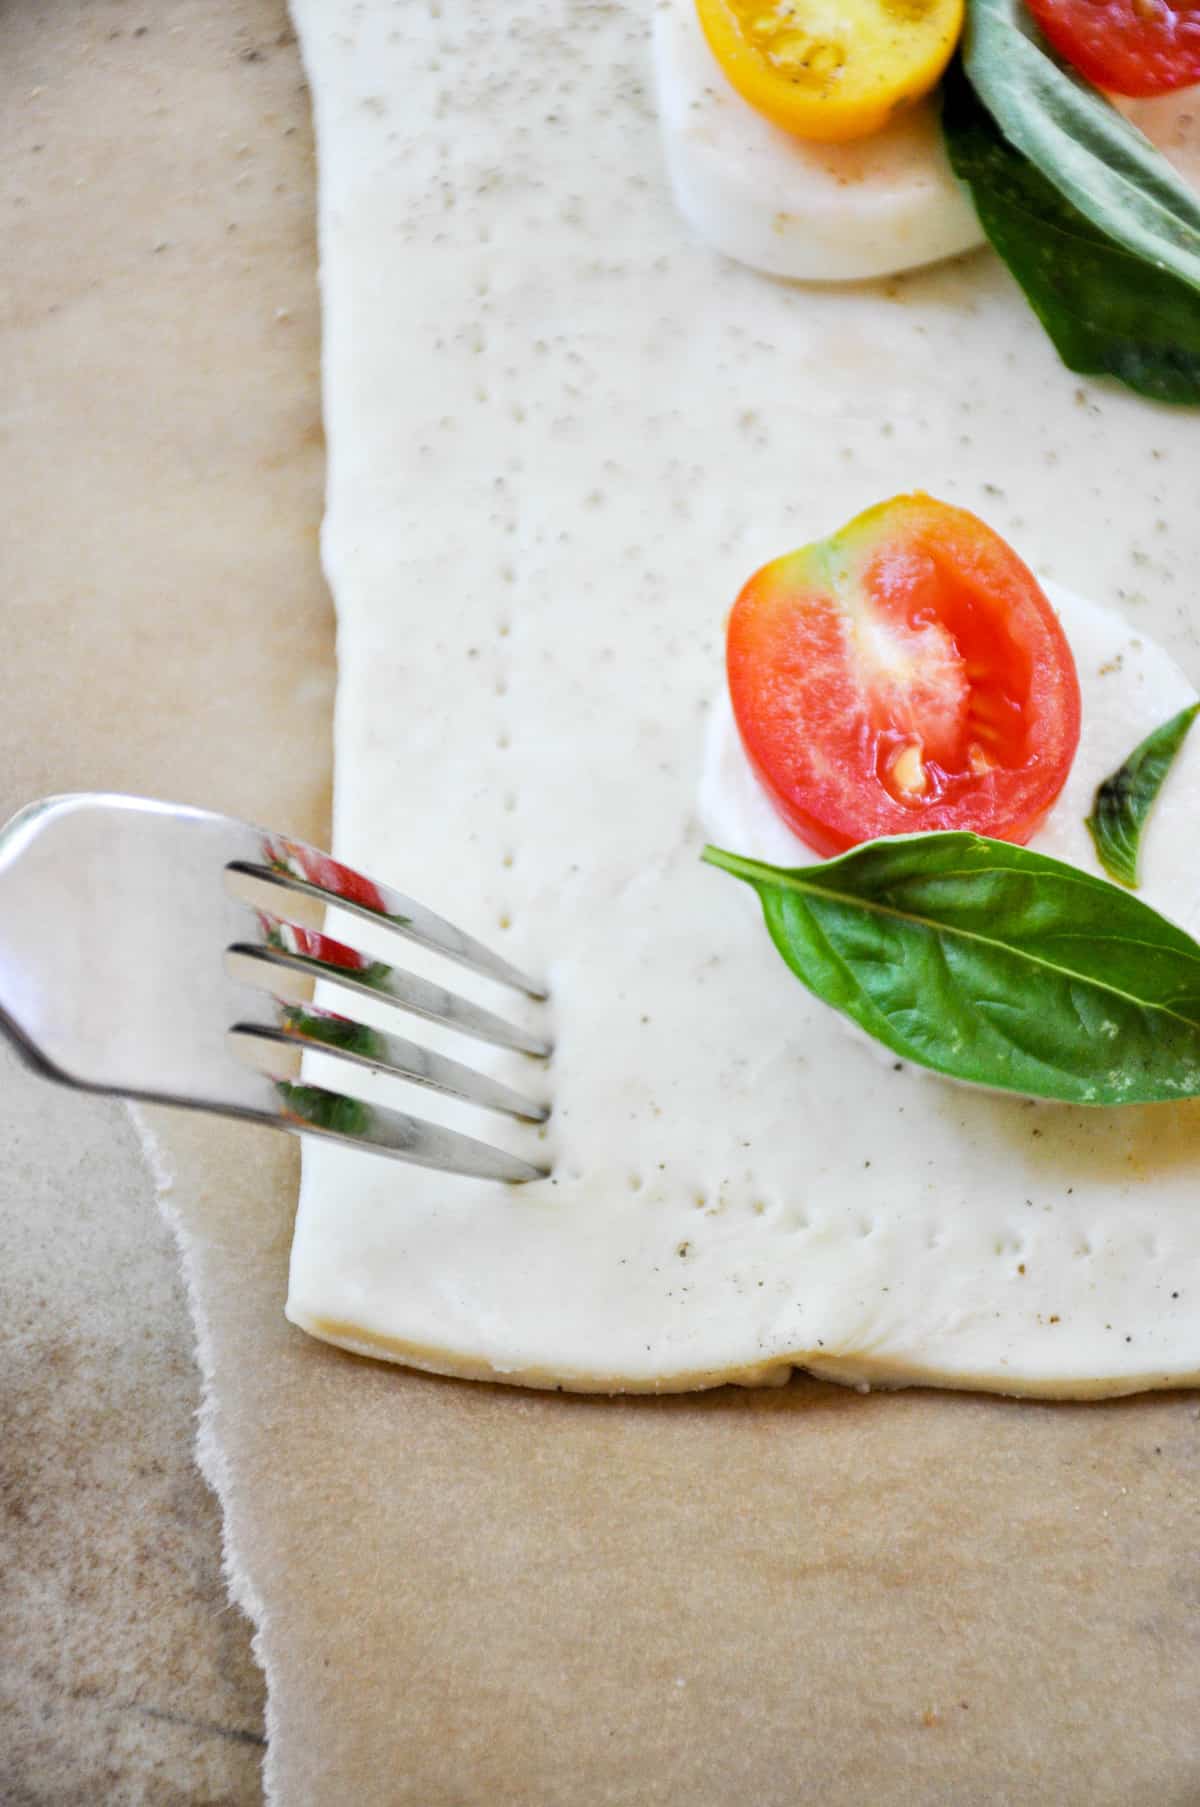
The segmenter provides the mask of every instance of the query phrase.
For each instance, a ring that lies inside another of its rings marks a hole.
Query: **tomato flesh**
[[[383,896],[376,886],[360,874],[329,856],[305,845],[281,838],[266,843],[265,851],[268,863],[285,872],[296,872],[313,884],[349,903],[386,915]]]
[[[817,853],[828,856],[876,836],[958,827],[1021,843],[1035,831],[1066,780],[1079,738],[1080,698],[1073,657],[1056,615],[1031,573],[1000,537],[970,513],[922,495],[898,497],[859,516],[838,534],[764,566],[742,589],[730,618],[727,642],[728,687],[741,739],[755,772],[785,820]]]
[[[808,140],[835,142],[861,138],[881,130],[899,113],[933,90],[954,50],[962,29],[963,0],[695,0],[698,17],[712,52],[729,82],[751,106],[781,129]]]
[[[1051,45],[1089,81],[1107,91],[1125,96],[1145,97],[1177,91],[1200,81],[1200,5],[1178,0],[1029,0],[1030,10]]]
[[[301,877],[335,897],[387,917],[384,898],[376,886],[357,872],[318,850],[280,837],[275,837],[264,842],[264,855],[269,866],[283,873]],[[349,971],[368,972],[377,964],[369,957],[324,933],[289,923],[284,930],[291,951]],[[261,918],[265,931],[270,932],[269,919]]]

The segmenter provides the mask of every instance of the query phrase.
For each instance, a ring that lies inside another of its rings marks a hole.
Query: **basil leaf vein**
[[[1115,881],[1130,888],[1138,887],[1137,866],[1141,837],[1150,811],[1200,709],[1200,702],[1187,706],[1145,738],[1114,773],[1102,781],[1096,792],[1092,813],[1086,820],[1101,865]]]
[[[843,1013],[902,1058],[970,1083],[1077,1104],[1104,1105],[1156,1102],[1200,1094],[1200,944],[1131,894],[1048,856],[975,835],[955,831],[871,841],[831,861],[794,869],[776,868],[710,846],[703,857],[757,890],[771,937],[787,965],[815,996]]]

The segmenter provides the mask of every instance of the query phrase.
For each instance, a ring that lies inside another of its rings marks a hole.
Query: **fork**
[[[342,1010],[363,996],[539,1062],[551,1053],[550,1041],[419,975],[380,961],[325,933],[325,905],[369,922],[542,1003],[546,987],[409,897],[373,881],[310,846],[219,814],[129,796],[79,793],[33,802],[0,830],[0,1024],[29,1064],[46,1077],[77,1088],[225,1114],[455,1173],[515,1183],[545,1177],[547,1169],[474,1137],[309,1081],[302,1063],[315,1049],[341,1066],[406,1081],[527,1123],[544,1122],[549,1105],[399,1034],[383,1033]],[[310,1001],[319,981],[322,1002]]]

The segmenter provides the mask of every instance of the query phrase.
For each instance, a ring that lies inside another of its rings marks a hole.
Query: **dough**
[[[1088,858],[1078,825],[1093,781],[1191,691],[1184,678],[1144,644],[1143,625],[1190,649],[1171,586],[1185,550],[1170,524],[1191,519],[1190,416],[1082,385],[1057,362],[1020,296],[993,260],[859,292],[794,290],[722,261],[689,237],[669,198],[649,102],[648,15],[639,8],[357,8],[298,5],[319,128],[329,491],[324,553],[340,616],[336,834],[337,851],[548,975],[557,1051],[548,1076],[556,1107],[547,1138],[420,1095],[420,1112],[554,1159],[551,1181],[510,1191],[314,1145],[307,1148],[288,1303],[291,1320],[331,1342],[449,1372],[584,1389],[650,1390],[785,1379],[794,1362],[843,1381],[942,1384],[1078,1397],[1178,1383],[1200,1376],[1200,1223],[1193,1198],[1200,1106],[1089,1113],[978,1094],[882,1063],[806,995],[775,955],[742,887],[701,865],[695,798],[710,700],[720,692],[723,614],[749,572],[884,496],[917,486],[981,510],[1030,563],[1128,608],[1128,625],[1102,613],[1084,659],[1087,751],[1041,843]],[[1178,811],[1196,785],[1197,742],[1172,778],[1146,850],[1147,895],[1194,903],[1200,887],[1169,867],[1195,840]],[[517,1085],[538,1082],[529,1062],[472,1048],[467,1056]]]

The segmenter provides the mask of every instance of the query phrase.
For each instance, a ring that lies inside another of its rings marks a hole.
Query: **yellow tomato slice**
[[[840,141],[867,136],[883,128],[896,114],[928,93],[939,79],[957,43],[963,23],[963,0],[694,0],[708,43],[731,84],[754,108],[784,130],[809,140]]]

